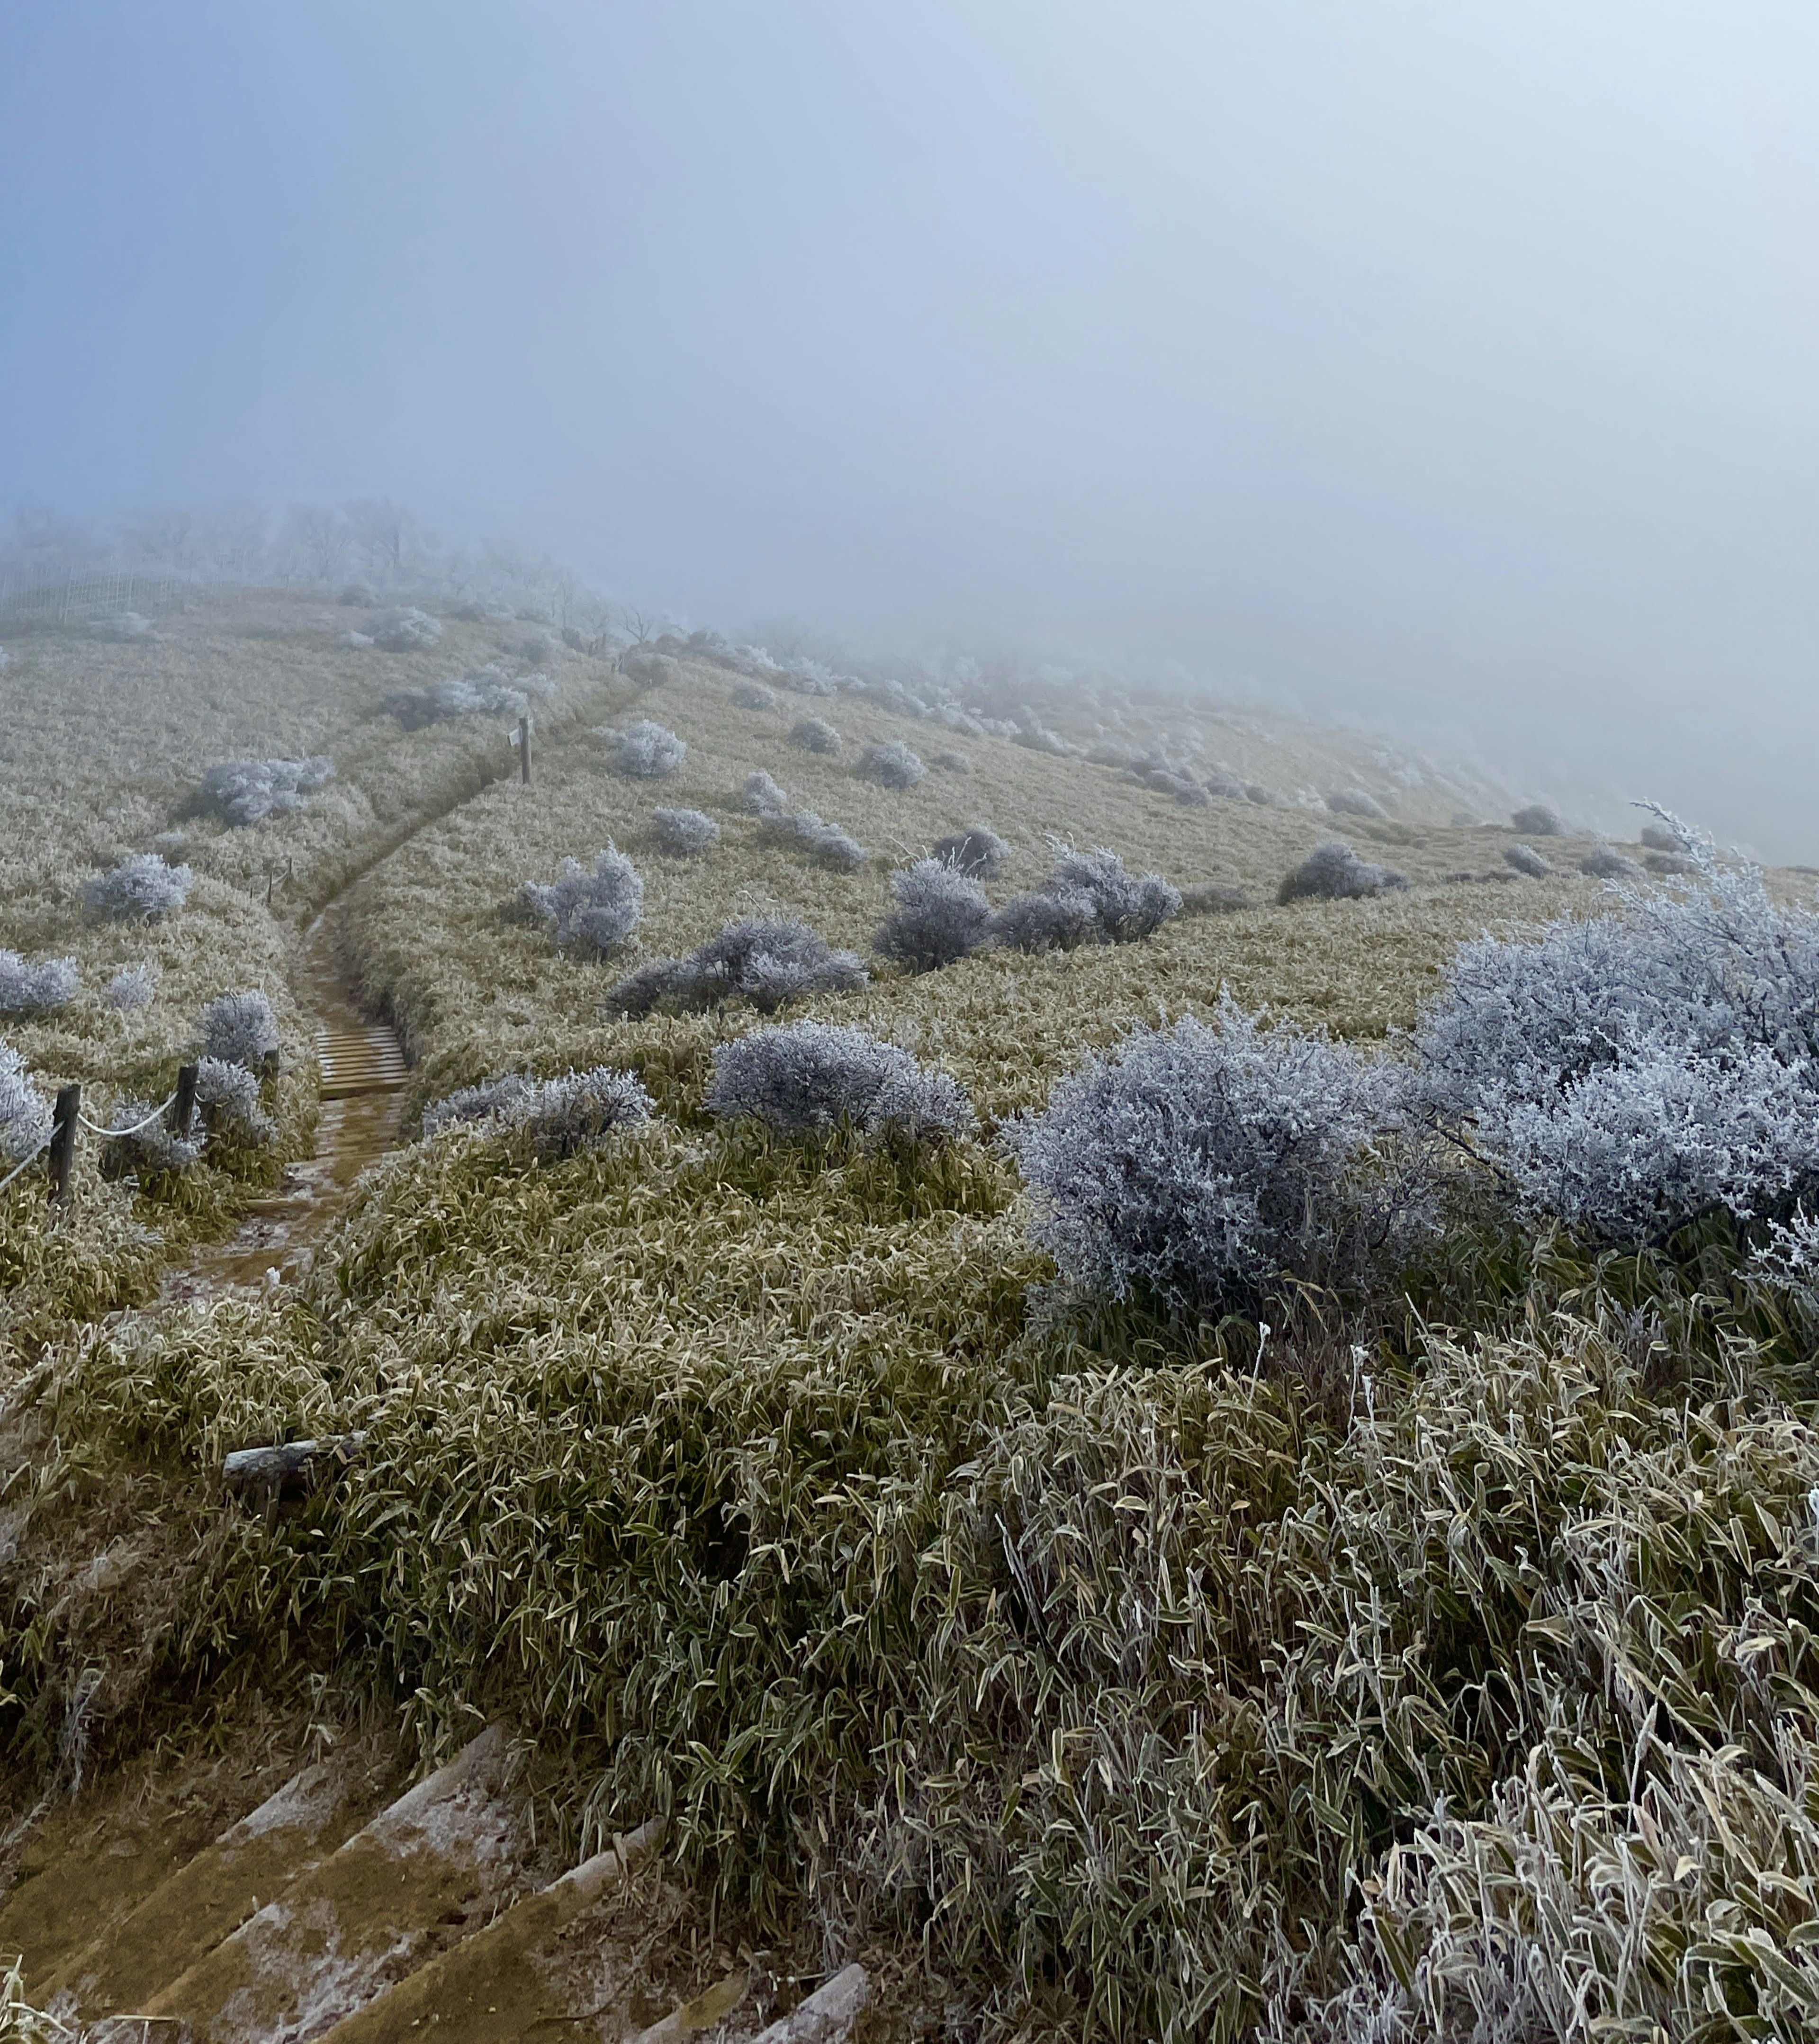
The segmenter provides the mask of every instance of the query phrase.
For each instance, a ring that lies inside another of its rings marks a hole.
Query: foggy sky
[[[939,637],[1159,663],[1463,740],[1539,790],[1571,775],[1656,795],[1775,856],[1819,861],[1809,782],[1819,745],[1819,282],[1813,252],[1819,210],[1819,14],[1809,6],[1642,0],[1207,4],[661,0],[247,6],[10,0],[0,15],[0,504],[30,495],[78,513],[132,504],[398,496],[448,527],[547,544],[624,593],[720,626],[794,613],[880,647]]]

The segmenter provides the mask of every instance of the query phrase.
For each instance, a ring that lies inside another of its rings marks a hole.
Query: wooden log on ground
[[[224,1490],[235,1496],[252,1494],[280,1498],[306,1496],[340,1473],[363,1448],[367,1435],[363,1431],[348,1435],[240,1449],[225,1457],[221,1475]]]
[[[870,1998],[870,1982],[863,1966],[853,1963],[831,1977],[787,2015],[764,2029],[755,2044],[836,2044],[849,2037],[858,2017]]]

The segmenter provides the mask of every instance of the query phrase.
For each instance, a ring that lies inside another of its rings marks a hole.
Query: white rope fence
[[[52,1201],[62,1201],[67,1193],[76,1130],[80,1127],[108,1141],[135,1136],[166,1116],[175,1106],[186,1122],[194,1115],[197,1072],[194,1065],[181,1068],[176,1088],[161,1102],[134,1121],[117,1128],[94,1120],[81,1111],[79,1083],[60,1089],[50,1128],[0,1181],[2,1195],[48,1150],[51,1152],[50,1166]],[[175,1132],[183,1136],[189,1132],[187,1126]]]
[[[0,1193],[4,1193],[42,1153],[49,1145],[52,1135],[48,1132],[40,1139],[34,1147],[0,1182]]]
[[[179,1097],[175,1089],[165,1101],[147,1113],[142,1120],[126,1128],[110,1128],[90,1120],[87,1116],[79,1112],[76,1117],[83,1127],[99,1135],[111,1139],[137,1134],[162,1116]]]

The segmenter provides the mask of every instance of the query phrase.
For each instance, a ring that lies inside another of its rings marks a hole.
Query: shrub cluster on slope
[[[719,824],[704,813],[693,808],[659,808],[652,813],[652,829],[659,850],[673,857],[688,858],[696,857],[719,842],[721,834]]]
[[[1010,863],[1010,847],[987,826],[975,824],[965,831],[940,839],[930,848],[929,856],[979,880],[998,878]]]
[[[513,682],[497,667],[486,666],[468,670],[461,677],[443,679],[422,690],[403,690],[388,692],[380,706],[407,732],[424,728],[440,722],[472,716],[520,717],[529,713],[533,701],[554,695],[554,685],[541,673],[530,674]]]
[[[644,882],[630,859],[610,844],[598,854],[591,871],[573,858],[564,859],[553,883],[525,882],[518,897],[521,910],[549,928],[558,946],[604,956],[629,941],[643,918]]]
[[[158,854],[132,854],[106,873],[83,883],[84,903],[100,913],[113,917],[150,921],[175,912],[183,905],[193,884],[194,874],[187,863],[171,866]]]
[[[617,770],[634,778],[664,778],[679,770],[686,757],[686,743],[673,731],[652,719],[638,719],[621,730],[606,730],[598,734],[606,743]]]
[[[859,870],[871,855],[867,849],[841,828],[823,819],[817,812],[806,809],[790,813],[767,809],[760,813],[760,835],[765,842],[803,851],[814,863],[834,870],[849,873]]]
[[[246,759],[224,763],[208,769],[200,785],[201,799],[232,827],[251,827],[271,816],[290,813],[302,806],[310,794],[333,778],[335,770],[332,760],[322,755],[304,758]]]
[[[883,956],[913,971],[928,971],[947,966],[983,947],[991,930],[991,911],[982,885],[968,874],[938,858],[929,857],[891,875],[890,886],[897,905],[875,936],[874,948]]]
[[[905,743],[894,740],[868,746],[862,754],[856,770],[860,777],[885,787],[902,790],[914,786],[926,778],[927,768],[919,756]]]
[[[1003,947],[1027,951],[1074,947],[1085,942],[1126,943],[1140,940],[1182,912],[1181,893],[1157,873],[1133,876],[1116,853],[1102,847],[1084,853],[1067,847],[1041,888],[1012,898],[994,914],[992,927],[993,940]]]
[[[913,1141],[970,1133],[974,1120],[965,1094],[948,1074],[920,1066],[909,1053],[856,1028],[810,1022],[764,1029],[715,1048],[706,1107],[717,1116],[758,1120],[780,1136],[826,1133],[844,1124],[870,1138],[893,1137]]]
[[[1277,898],[1282,905],[1306,899],[1344,900],[1367,898],[1407,886],[1406,877],[1392,869],[1362,859],[1348,843],[1334,840],[1320,845],[1283,880]]]
[[[0,948],[0,1012],[28,1015],[52,1012],[67,1005],[75,997],[79,983],[78,965],[73,956],[29,961],[17,951]]]
[[[448,1096],[426,1108],[422,1123],[426,1136],[458,1126],[490,1124],[527,1134],[537,1155],[557,1159],[600,1143],[621,1129],[640,1124],[651,1118],[652,1100],[634,1074],[604,1066],[540,1082],[516,1072],[502,1074]]]
[[[793,917],[760,917],[736,920],[685,958],[660,957],[636,968],[614,986],[607,995],[608,1008],[629,1016],[644,1016],[661,1007],[679,1012],[702,1009],[728,1000],[741,1000],[769,1014],[793,1000],[821,993],[854,991],[867,984],[867,974],[856,953],[832,950],[809,924]]]

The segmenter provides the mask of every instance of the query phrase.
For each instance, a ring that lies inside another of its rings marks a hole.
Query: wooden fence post
[[[48,1150],[52,1200],[60,1202],[67,1199],[80,1105],[81,1091],[80,1083],[72,1083],[60,1088],[55,1103],[52,1132]]]
[[[180,1140],[188,1139],[193,1124],[198,1066],[193,1062],[179,1066],[175,1093],[168,1124],[171,1133]]]
[[[530,720],[528,715],[521,717],[518,725],[519,748],[521,783],[526,786],[531,786],[532,779],[531,747],[532,743]]]

